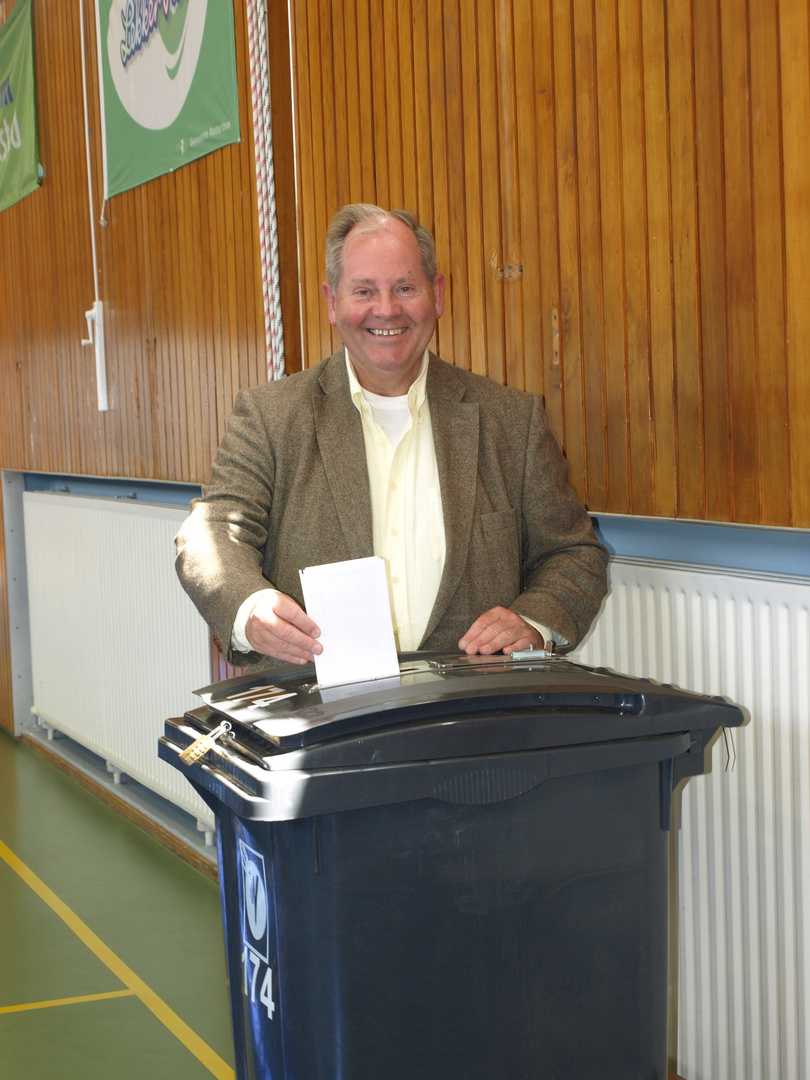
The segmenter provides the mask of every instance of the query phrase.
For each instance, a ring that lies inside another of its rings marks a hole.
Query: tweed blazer
[[[477,617],[496,605],[507,606],[562,634],[574,647],[586,632],[606,592],[607,553],[595,537],[588,515],[568,482],[568,469],[537,397],[452,366],[430,354],[427,391],[442,496],[447,558],[436,599],[420,649],[453,649]],[[361,418],[351,399],[343,349],[316,367],[269,384],[239,392],[207,484],[177,536],[177,570],[183,584],[233,664],[273,663],[256,653],[234,654],[229,645],[237,609],[253,591],[272,586],[304,605],[298,572],[303,567],[373,555],[371,505]]]

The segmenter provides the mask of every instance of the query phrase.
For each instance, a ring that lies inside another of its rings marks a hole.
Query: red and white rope
[[[267,356],[267,380],[280,379],[284,374],[284,347],[279,278],[278,227],[275,196],[268,54],[267,0],[247,0],[248,26],[258,210]]]

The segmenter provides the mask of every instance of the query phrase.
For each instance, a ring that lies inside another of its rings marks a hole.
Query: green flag
[[[40,183],[40,170],[34,68],[32,0],[19,0],[9,17],[0,29],[0,212],[36,189]]]
[[[112,196],[173,170],[223,146],[239,141],[238,95],[236,75],[233,0],[96,0],[103,131],[105,197]]]

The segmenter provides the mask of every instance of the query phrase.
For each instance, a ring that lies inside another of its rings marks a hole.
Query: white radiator
[[[729,761],[723,738],[713,745],[711,774],[690,780],[684,790],[678,845],[678,1072],[689,1080],[810,1080],[810,579],[750,574],[618,557],[610,563],[610,595],[592,633],[577,654],[579,660],[701,692],[725,695],[748,710],[751,722],[733,732],[736,760]]]
[[[157,758],[157,743],[167,717],[180,715],[201,702],[190,692],[212,680],[208,630],[175,578],[173,537],[188,508],[142,502],[47,492],[25,492],[23,499],[34,700],[32,712],[46,723],[105,759],[112,770],[123,772],[211,826],[214,816],[179,772]]]

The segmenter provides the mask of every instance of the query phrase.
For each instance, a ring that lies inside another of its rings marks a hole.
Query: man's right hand
[[[316,640],[320,635],[320,629],[293,598],[278,591],[271,590],[260,596],[248,617],[245,629],[245,636],[254,650],[279,660],[300,665],[313,661],[315,655],[322,653],[322,645]]]

